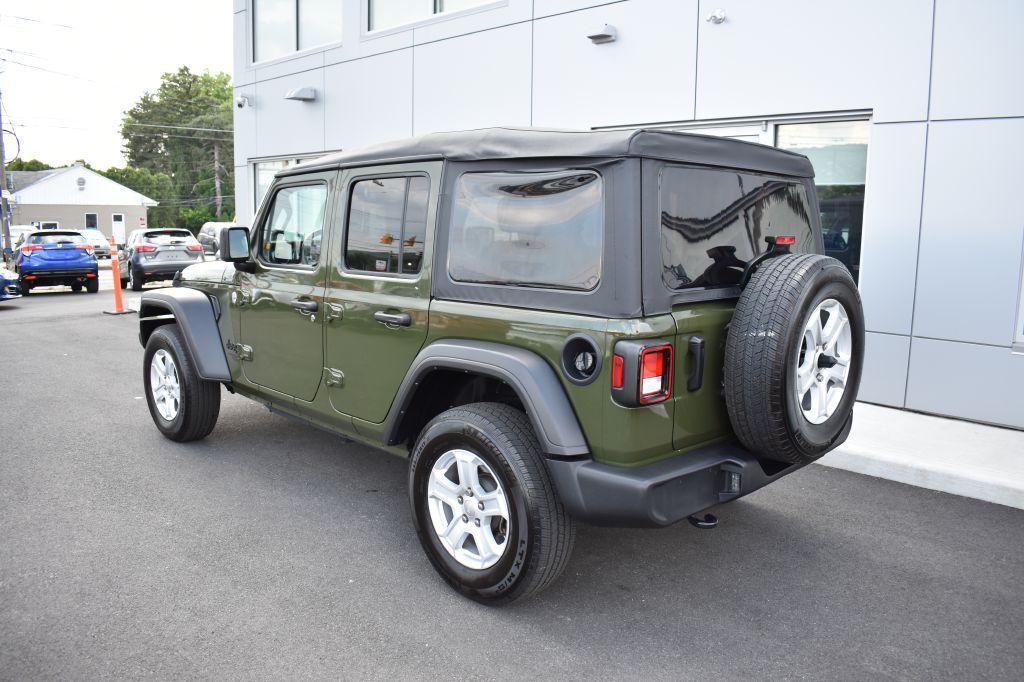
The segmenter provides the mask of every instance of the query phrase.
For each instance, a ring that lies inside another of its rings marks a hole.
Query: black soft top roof
[[[802,177],[813,177],[813,169],[805,156],[763,145],[725,138],[657,129],[602,131],[551,130],[532,128],[487,128],[474,130],[436,133],[329,154],[280,172],[278,176],[296,175],[312,170],[429,159],[464,161],[540,158],[584,158],[641,157],[712,166],[718,166]]]

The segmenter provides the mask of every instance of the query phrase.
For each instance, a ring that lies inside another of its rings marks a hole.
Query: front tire
[[[218,382],[201,379],[193,364],[180,329],[177,324],[167,324],[156,329],[149,338],[145,349],[143,374],[146,398],[153,421],[162,434],[173,441],[184,442],[198,440],[206,437],[213,429],[218,418],[221,398]]]
[[[550,585],[565,569],[575,540],[575,525],[558,499],[530,422],[522,411],[500,403],[476,403],[448,410],[431,421],[422,431],[410,457],[409,490],[415,526],[421,543],[435,569],[457,591],[477,601],[489,604],[504,604],[533,595]]]

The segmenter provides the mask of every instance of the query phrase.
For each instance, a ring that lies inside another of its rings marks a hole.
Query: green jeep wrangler
[[[659,130],[583,132],[491,129],[438,134],[333,154],[279,173],[252,225],[222,231],[219,261],[189,266],[170,288],[145,292],[139,310],[146,396],[156,428],[175,441],[207,437],[218,418],[221,385],[275,411],[409,459],[408,490],[418,538],[438,573],[459,591],[485,603],[506,603],[546,588],[565,568],[574,542],[574,520],[605,525],[662,527],[687,518],[698,527],[713,527],[717,519],[699,512],[750,493],[813,461],[845,440],[850,429],[864,346],[863,312],[856,286],[843,264],[825,256],[811,165],[803,156],[756,144]]]

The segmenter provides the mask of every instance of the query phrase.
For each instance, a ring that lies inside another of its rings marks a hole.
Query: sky
[[[146,92],[157,89],[161,74],[185,65],[196,71],[232,72],[232,0],[0,0],[0,88],[2,92],[4,129],[14,131],[21,143],[21,159],[36,158],[51,165],[65,165],[81,158],[100,169],[124,165],[119,131],[122,115]],[[11,134],[3,135],[7,160],[14,158],[19,146]]]

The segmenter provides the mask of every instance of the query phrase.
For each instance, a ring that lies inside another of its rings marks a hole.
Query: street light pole
[[[3,262],[7,263],[12,254],[12,248],[10,232],[10,215],[5,164],[5,156],[3,139],[2,108],[2,91],[0,91],[0,222],[2,222],[2,244]]]

